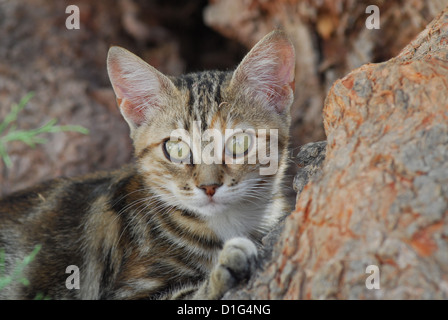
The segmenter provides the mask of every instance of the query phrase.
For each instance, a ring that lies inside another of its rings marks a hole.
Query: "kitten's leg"
[[[244,280],[249,278],[256,266],[257,254],[257,249],[253,242],[246,238],[233,238],[226,242],[222,250],[219,255],[218,263],[212,270],[208,279],[204,282],[196,293],[191,297],[194,299],[219,299],[230,289],[234,287]]]

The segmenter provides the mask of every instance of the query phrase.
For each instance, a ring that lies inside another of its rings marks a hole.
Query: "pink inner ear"
[[[135,108],[135,105],[130,101],[126,99],[123,99],[117,98],[117,102],[125,116],[135,124],[135,125],[139,126],[145,121],[146,117],[145,113],[143,108],[139,109],[140,108]]]
[[[295,86],[295,57],[293,49],[289,43],[282,43],[277,49],[279,53],[278,60],[279,58],[279,63],[276,67],[275,73],[277,74],[278,84],[274,84],[273,88],[272,88],[275,93],[270,95],[269,99],[274,106],[277,112],[282,112],[286,106],[289,96],[291,89],[294,94]]]
[[[132,127],[138,126],[147,121],[156,108],[160,107],[161,96],[168,94],[172,88],[170,80],[136,56],[124,49],[117,47],[112,47],[109,51],[107,65],[108,63],[108,72],[117,100],[119,106],[123,115]]]
[[[114,87],[116,92],[117,102],[125,117],[133,122],[135,125],[140,126],[146,119],[146,110],[148,102],[150,99],[150,95],[148,92],[146,96],[141,96],[136,93],[132,93],[132,89],[127,89],[130,85],[129,83],[125,88],[124,86],[116,83]],[[128,91],[131,90],[131,92]]]
[[[282,83],[287,84],[288,84],[293,91],[294,93],[295,87],[295,55],[293,50],[288,46],[288,47],[281,50],[282,54],[280,55],[281,57],[281,64],[280,64],[278,73]]]
[[[237,88],[241,87],[245,88],[245,93],[252,95],[256,100],[266,104],[266,107],[275,109],[278,112],[283,112],[292,101],[292,97],[295,87],[294,79],[295,73],[295,58],[294,49],[284,33],[276,31],[270,34],[260,41],[251,51],[243,61],[235,72],[235,80]]]
[[[271,81],[259,87],[265,88],[264,93],[265,94],[270,106],[274,108],[277,112],[281,112],[286,108],[291,95],[294,91],[295,87],[294,77],[295,75],[294,71],[295,61],[294,50],[288,42],[283,40],[276,43],[274,47],[275,53],[271,55],[276,61],[276,63],[272,65],[272,69],[269,71],[271,73]]]

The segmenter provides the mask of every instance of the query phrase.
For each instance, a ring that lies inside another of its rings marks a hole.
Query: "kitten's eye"
[[[236,156],[241,156],[247,154],[248,151],[252,144],[252,137],[250,134],[241,132],[242,133],[237,133],[231,137],[230,137],[226,143],[226,152],[231,155]]]
[[[167,140],[164,145],[164,151],[165,155],[170,161],[175,162],[189,162],[188,160],[190,156],[190,148],[185,142],[181,141],[175,141]]]

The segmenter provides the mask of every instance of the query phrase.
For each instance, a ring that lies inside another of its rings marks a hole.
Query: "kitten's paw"
[[[210,294],[216,298],[220,298],[226,292],[237,285],[242,281],[248,279],[256,267],[257,255],[257,249],[254,243],[246,238],[233,238],[225,243],[224,247],[219,256],[219,260],[217,265],[212,272],[210,276],[210,284],[211,290]]]

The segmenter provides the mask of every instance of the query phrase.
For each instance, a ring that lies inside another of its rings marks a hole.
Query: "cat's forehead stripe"
[[[221,103],[221,89],[228,74],[227,72],[217,71],[212,72],[203,72],[187,74],[176,79],[176,84],[179,88],[181,90],[188,93],[188,103],[187,107],[189,112],[188,115],[191,118],[186,121],[201,121],[202,128],[200,129],[205,130],[208,126],[208,120],[212,119],[214,114],[218,109],[218,107]]]

